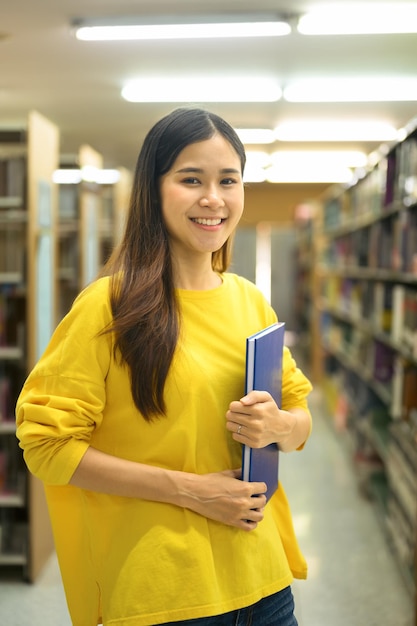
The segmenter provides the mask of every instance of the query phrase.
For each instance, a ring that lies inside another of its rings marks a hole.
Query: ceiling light
[[[246,152],[246,164],[262,167],[268,167],[271,163],[271,154],[267,152],[263,151],[250,150]]]
[[[235,129],[242,143],[247,144],[267,144],[275,142],[275,135],[273,130],[260,128],[251,129],[247,129]]]
[[[122,90],[122,97],[131,102],[273,102],[280,99],[282,92],[275,80],[241,76],[243,77],[230,77],[204,78],[200,77],[180,78],[147,78],[130,81]]]
[[[290,102],[379,102],[402,101],[417,101],[417,77],[403,78],[395,78],[385,77],[383,78],[359,78],[325,79],[310,79],[293,83],[287,86],[284,91],[284,99]]]
[[[354,177],[353,171],[349,168],[341,166],[334,165],[323,168],[314,164],[305,169],[298,167],[289,167],[281,168],[276,166],[272,166],[266,170],[266,180],[271,183],[297,183],[301,184],[314,183],[348,183],[352,181]]]
[[[271,154],[271,165],[285,168],[289,166],[298,166],[301,168],[316,165],[320,167],[326,167],[334,165],[346,167],[364,167],[367,163],[367,155],[361,151],[351,150],[324,150],[286,151],[282,150]]]
[[[69,169],[58,169],[53,172],[52,179],[54,183],[59,184],[77,184],[81,182],[82,178],[80,169],[71,168]]]
[[[267,174],[265,169],[261,167],[254,165],[245,165],[245,169],[243,179],[243,183],[256,183],[265,182]]]
[[[260,37],[268,37],[288,35],[291,31],[291,25],[276,14],[253,13],[253,14],[198,15],[150,16],[131,16],[126,18],[88,21],[84,20],[75,23],[76,30],[75,34],[78,39],[91,41],[104,40],[119,40],[213,38]]]
[[[97,184],[110,185],[119,182],[120,178],[120,174],[119,170],[115,169],[97,169],[95,177],[95,181]]]
[[[271,162],[271,157],[269,153],[262,151],[256,151],[250,150],[246,152],[246,161],[243,180],[245,183],[249,182],[253,183],[260,182],[264,182],[266,179],[266,167],[270,166]]]
[[[370,120],[361,120],[357,121],[343,120],[292,120],[283,122],[277,126],[274,132],[275,139],[279,141],[296,142],[327,142],[340,141],[344,142],[359,141],[377,142],[398,140],[398,131],[391,125],[387,123]]]
[[[297,29],[300,33],[306,35],[339,35],[362,34],[376,34],[417,33],[417,6],[404,3],[391,2],[379,4],[359,3],[356,11],[352,4],[335,7],[329,6],[313,10],[300,18]]]
[[[54,183],[61,184],[78,184],[84,181],[99,184],[113,184],[119,181],[120,177],[120,172],[115,169],[101,169],[90,166],[86,166],[81,169],[78,168],[58,169],[54,171],[52,179]]]
[[[268,182],[283,183],[346,183],[351,181],[353,177],[353,168],[366,166],[367,158],[364,153],[357,151],[326,151],[279,151],[271,154],[271,167],[266,169],[266,174]]]
[[[363,167],[367,166],[367,156],[359,151],[349,150],[323,151],[279,151],[271,154],[259,151],[247,151],[247,163],[244,174],[244,182],[298,183],[350,183],[354,176],[353,168]]]

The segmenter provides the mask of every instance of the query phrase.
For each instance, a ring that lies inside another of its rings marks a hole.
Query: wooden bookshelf
[[[122,237],[129,202],[132,180],[132,173],[125,168],[119,168],[119,182],[103,185],[96,182],[83,180],[75,184],[59,184],[58,241],[58,295],[57,322],[67,313],[74,299],[83,288],[96,277],[97,273],[108,258],[114,247]],[[103,164],[102,156],[88,145],[82,145],[78,154],[61,158],[60,168],[80,170],[87,168],[101,169]]]
[[[118,169],[120,177],[118,182],[112,186],[113,196],[113,213],[114,227],[113,232],[115,245],[121,241],[124,232],[130,200],[131,191],[133,182],[133,176],[131,171],[123,167],[119,167]]]
[[[404,582],[416,597],[417,493],[417,122],[411,122],[404,141],[381,148],[379,161],[350,186],[333,186],[323,198],[314,225],[313,243],[308,246],[315,250],[314,289],[315,313],[309,321],[309,330],[316,339],[315,358],[320,364],[314,368],[324,390],[337,428],[347,430],[351,436],[353,463],[357,470],[361,490],[374,501],[389,543],[404,575]]]
[[[76,183],[58,184],[58,221],[57,230],[58,234],[57,291],[57,303],[56,322],[60,321],[70,308],[81,287],[80,235],[80,185]],[[60,159],[60,169],[78,171],[79,164],[77,155],[68,155]]]
[[[94,182],[88,182],[83,180],[80,184],[80,249],[81,271],[81,287],[85,286],[95,279],[101,264],[102,252],[101,244],[103,229],[103,223],[102,219],[103,209],[103,200],[101,186]],[[84,168],[91,168],[102,169],[103,165],[103,158],[98,152],[88,145],[82,145],[79,151],[79,162],[81,170]]]
[[[0,388],[0,494],[0,522],[1,528],[0,567],[20,566],[24,577],[30,581],[34,581],[53,550],[52,535],[42,483],[27,472],[15,437],[14,410],[16,399],[25,378],[45,348],[54,327],[55,319],[55,273],[57,188],[52,182],[52,175],[58,164],[59,134],[56,126],[37,112],[29,112],[26,127],[16,130],[4,129],[0,146]]]
[[[321,239],[319,223],[321,213],[319,205],[315,200],[296,207],[295,214],[296,252],[295,270],[296,274],[295,311],[298,339],[298,347],[302,352],[309,366],[309,375],[313,383],[320,382],[322,375],[322,361],[320,327],[317,303],[320,297],[320,278],[317,267],[321,246]]]

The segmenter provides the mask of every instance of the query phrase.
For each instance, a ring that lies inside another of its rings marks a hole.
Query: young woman
[[[125,236],[100,278],[82,292],[54,334],[47,349],[25,383],[17,405],[17,433],[29,469],[44,482],[69,610],[75,626],[142,626],[166,624],[296,626],[290,584],[294,576],[306,577],[306,566],[293,533],[290,513],[282,485],[266,505],[266,484],[241,481],[241,444],[259,448],[276,441],[284,453],[302,447],[310,432],[311,421],[306,398],[312,388],[285,347],[282,408],[277,406],[268,392],[254,391],[244,397],[245,337],[277,321],[276,315],[253,283],[228,272],[231,239],[243,211],[245,150],[231,126],[218,116],[200,109],[180,108],[159,121],[149,132],[138,157]]]

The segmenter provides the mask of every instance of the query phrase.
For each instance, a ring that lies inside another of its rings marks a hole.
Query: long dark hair
[[[203,109],[193,108],[179,108],[157,122],[147,134],[137,160],[126,227],[123,240],[106,265],[102,273],[112,275],[111,286],[111,300],[113,323],[110,329],[115,332],[115,354],[119,352],[130,371],[132,395],[137,407],[147,421],[165,413],[164,386],[174,354],[179,334],[179,310],[174,287],[168,236],[163,219],[160,198],[160,178],[170,170],[181,151],[190,144],[209,139],[217,132],[221,134],[232,146],[240,158],[242,173],[245,165],[245,153],[243,145],[232,127],[220,117]],[[231,242],[229,237],[222,248],[212,253],[212,266],[215,271],[224,272],[230,264]]]

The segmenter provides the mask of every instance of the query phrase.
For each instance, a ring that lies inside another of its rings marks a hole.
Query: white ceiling
[[[254,39],[122,42],[80,42],[72,35],[70,25],[74,18],[112,15],[252,11],[282,11],[300,13],[319,4],[313,0],[137,0],[0,0],[0,126],[24,126],[28,111],[35,109],[57,124],[61,132],[61,153],[76,153],[80,145],[87,143],[103,155],[105,167],[125,166],[133,168],[144,134],[158,118],[172,109],[177,104],[136,104],[125,102],[119,92],[126,81],[142,75],[176,73],[195,75],[257,73],[278,78],[281,85],[294,78],[325,76],[334,77],[371,76],[417,76],[417,35],[401,35],[310,37],[295,34],[281,38]],[[366,118],[390,122],[399,128],[417,115],[417,103],[373,103],[293,104],[282,101],[268,104],[210,104],[206,106],[224,117],[236,127],[260,127],[273,128],[282,120],[306,118]],[[348,146],[369,153],[377,146],[369,143]],[[350,4],[360,14],[361,0],[350,0]],[[272,149],[290,147],[281,143]],[[346,3],[332,0],[331,5]]]

